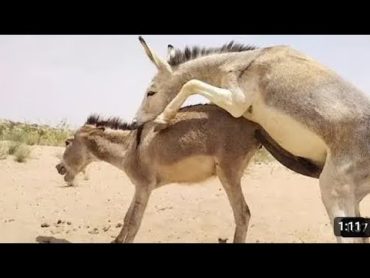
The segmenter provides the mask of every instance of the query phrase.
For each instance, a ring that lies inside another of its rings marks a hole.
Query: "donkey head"
[[[147,44],[142,37],[138,37],[147,55],[154,65],[157,67],[158,71],[152,80],[146,91],[144,98],[137,112],[134,120],[138,126],[154,119],[160,114],[180,90],[183,84],[181,81],[181,77],[176,75],[168,62],[157,55]],[[175,54],[175,50],[172,45],[168,45],[168,54],[167,58],[170,59]]]
[[[88,129],[87,128],[81,129],[75,133],[74,137],[66,140],[65,143],[66,148],[65,149],[62,160],[55,166],[59,174],[64,176],[65,182],[70,186],[74,186],[75,177],[89,165],[94,159],[94,158],[89,151],[84,142],[84,138],[88,134],[84,131]]]

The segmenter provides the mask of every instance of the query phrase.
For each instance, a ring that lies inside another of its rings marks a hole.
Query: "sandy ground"
[[[92,164],[88,169],[89,180],[84,180],[83,176],[78,177],[79,187],[66,187],[62,176],[57,174],[55,167],[64,148],[33,146],[31,157],[26,163],[16,163],[12,156],[0,161],[0,242],[22,242],[29,243],[44,242],[103,243],[110,242],[119,232],[117,225],[121,223],[133,193],[134,187],[123,172],[103,162]],[[250,166],[243,180],[243,191],[252,214],[247,240],[250,243],[299,243],[336,242],[321,199],[317,180],[298,175],[285,168],[276,162],[267,164],[255,164]],[[218,180],[214,178],[201,184],[187,185],[170,185],[160,188],[153,192],[140,229],[135,242],[162,243],[217,243],[219,238],[227,238],[231,243],[234,230],[234,223],[231,209],[226,196]],[[366,198],[361,204],[362,216],[370,216],[370,199]],[[41,227],[45,222],[47,227]]]

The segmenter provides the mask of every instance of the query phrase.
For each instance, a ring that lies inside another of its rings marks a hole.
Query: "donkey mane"
[[[131,123],[128,123],[124,121],[118,117],[114,117],[104,118],[101,116],[97,114],[91,114],[87,119],[85,123],[85,125],[92,125],[98,127],[105,127],[110,128],[116,130],[134,130],[138,128]],[[199,104],[189,105],[181,108],[180,110],[182,111],[186,110],[190,108],[201,106],[216,106],[210,103],[206,103],[204,104]]]
[[[112,117],[104,119],[99,115],[95,114],[91,114],[88,118],[85,123],[85,125],[93,125],[97,127],[105,127],[110,128],[116,130],[134,130],[135,126],[124,121],[117,117]]]
[[[180,108],[179,111],[185,111],[192,108],[205,107],[203,106],[210,107],[218,107],[215,104],[211,103],[201,103],[197,104],[191,104]]]
[[[192,60],[200,57],[218,53],[222,53],[241,52],[245,51],[254,50],[258,48],[254,46],[241,44],[232,41],[222,46],[215,48],[208,48],[204,47],[202,48],[198,46],[191,47],[186,47],[184,50],[176,49],[174,55],[171,56],[168,62],[171,66],[177,66],[190,60]]]

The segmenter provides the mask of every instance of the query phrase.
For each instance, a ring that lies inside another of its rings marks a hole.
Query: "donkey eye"
[[[66,146],[70,145],[71,141],[72,140],[66,140],[65,143]]]
[[[147,94],[148,98],[150,96],[152,96],[157,93],[153,91],[149,91]]]

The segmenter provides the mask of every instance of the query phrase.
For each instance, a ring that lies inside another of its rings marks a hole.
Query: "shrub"
[[[0,142],[0,160],[4,159],[8,156],[9,148],[9,144],[7,142],[1,141]]]
[[[20,144],[16,150],[14,154],[15,158],[14,157],[15,161],[22,163],[20,162],[25,162],[30,155],[31,150],[30,149],[29,147],[24,144]]]
[[[15,154],[15,153],[21,144],[20,142],[10,142],[8,146],[8,154],[11,155]]]

